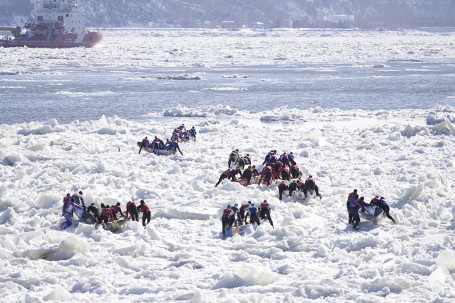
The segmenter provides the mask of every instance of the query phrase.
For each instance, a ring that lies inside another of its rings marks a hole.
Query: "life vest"
[[[101,216],[109,217],[110,213],[110,208],[103,208],[101,212]]]
[[[223,210],[223,217],[229,217],[231,214],[232,210],[228,208],[227,208]]]
[[[351,199],[348,200],[349,209],[350,208],[356,208],[354,207],[358,206],[358,199],[354,196],[352,196]]]
[[[268,209],[269,208],[269,204],[266,202],[262,202],[260,206],[262,208],[267,208]]]
[[[131,201],[130,200],[127,204],[127,209],[133,208],[137,207],[136,206],[135,202]]]
[[[146,206],[145,202],[144,204],[140,204],[140,206],[138,207],[140,210],[141,211],[144,213],[145,213],[149,212],[149,208],[147,204]]]
[[[231,174],[231,171],[229,170],[227,170],[222,173],[228,176]]]
[[[241,207],[241,209],[245,209],[249,207],[249,204],[242,204]]]
[[[250,215],[256,215],[257,213],[257,208],[254,206],[253,206],[249,208]]]
[[[65,196],[63,199],[64,204],[65,202],[69,202],[71,198],[70,196]]]

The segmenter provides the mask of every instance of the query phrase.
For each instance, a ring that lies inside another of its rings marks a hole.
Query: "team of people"
[[[357,189],[354,189],[353,192],[349,193],[346,204],[347,209],[348,213],[348,224],[352,224],[354,229],[357,229],[360,222],[360,218],[359,211],[364,213],[366,212],[365,207],[370,206],[375,206],[379,208],[383,211],[384,215],[388,217],[395,225],[396,221],[390,214],[390,208],[384,197],[375,196],[369,203],[364,202],[364,197],[359,197],[358,192],[357,194]]]
[[[322,200],[322,196],[314,178],[311,174],[305,181],[301,181],[302,173],[295,160],[295,156],[292,152],[288,153],[284,152],[278,156],[277,150],[271,150],[264,158],[262,171],[258,172],[255,165],[251,165],[251,155],[240,156],[239,149],[234,149],[229,156],[228,167],[220,176],[215,188],[225,179],[233,181],[245,180],[244,185],[248,185],[259,176],[258,184],[270,185],[273,179],[281,179],[278,188],[279,199],[282,200],[283,195],[286,191],[290,197],[296,192],[303,192],[305,197],[314,193]],[[101,204],[101,211],[93,202],[89,207],[85,206],[81,191],[72,195],[68,194],[64,197],[62,216],[66,219],[62,224],[62,229],[71,226],[73,213],[78,207],[82,207],[87,213],[92,215],[97,221],[97,225],[118,220],[118,216],[135,221],[139,221],[139,212],[142,212],[142,224],[145,228],[151,219],[151,211],[143,199],[138,206],[133,200],[127,203],[125,212],[122,211],[119,202],[112,206]],[[272,227],[274,226],[270,213],[270,206],[265,199],[258,207],[249,201],[239,206],[236,202],[233,206],[229,205],[223,210],[222,219],[222,232],[224,236],[227,229],[244,224],[261,224],[261,220],[267,219]],[[352,224],[354,228],[358,228],[360,221],[359,211],[364,212],[366,206],[376,206],[395,224],[394,218],[390,214],[390,207],[383,197],[376,196],[368,203],[364,202],[364,197],[359,197],[356,189],[348,195],[346,204],[348,213],[348,224]],[[165,144],[157,135],[151,143],[146,136],[141,142],[139,154],[143,148],[150,148],[154,150],[169,149],[176,149],[183,155],[180,150],[177,141],[184,142],[191,139],[196,140],[196,131],[194,126],[188,131],[183,124],[173,130],[171,140],[167,139]]]
[[[266,199],[258,205],[260,206],[255,206],[255,204],[250,201],[244,203],[239,206],[236,202],[232,207],[230,204],[223,210],[222,217],[222,230],[223,236],[226,236],[226,231],[230,229],[234,226],[236,227],[249,224],[254,224],[260,225],[262,221],[267,219],[271,226],[274,227],[270,212],[271,212],[270,206]]]
[[[82,195],[82,191],[79,192],[72,195],[68,193],[63,199],[63,204],[62,215],[65,221],[61,224],[61,228],[65,229],[71,226],[73,222],[74,212],[80,210],[78,216],[84,216],[84,212],[90,215],[96,220],[96,229],[100,224],[117,221],[122,218],[126,220],[139,221],[139,213],[142,213],[142,224],[145,228],[151,220],[151,211],[145,200],[141,200],[137,207],[135,201],[129,201],[126,205],[126,211],[122,211],[120,201],[113,205],[106,205],[102,202],[99,209],[93,202],[90,206],[86,207]]]
[[[173,130],[170,140],[168,137],[165,142],[156,135],[151,142],[147,136],[140,142],[139,147],[140,145],[139,155],[144,148],[151,149],[154,154],[158,150],[177,151],[183,156],[179,146],[179,142],[187,142],[191,140],[196,141],[196,136],[197,132],[194,126],[188,130],[186,129],[184,124],[182,124]]]

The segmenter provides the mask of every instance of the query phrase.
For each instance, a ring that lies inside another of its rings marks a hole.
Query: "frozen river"
[[[162,29],[105,29],[103,43],[92,49],[0,49],[0,122],[8,124],[35,120],[44,121],[54,117],[61,122],[96,119],[103,115],[134,119],[149,113],[159,114],[165,110],[180,104],[186,106],[208,106],[221,104],[242,110],[257,112],[285,106],[300,109],[314,108],[369,109],[429,108],[437,104],[455,105],[455,66],[454,33],[358,31],[288,30],[274,31],[245,31]]]

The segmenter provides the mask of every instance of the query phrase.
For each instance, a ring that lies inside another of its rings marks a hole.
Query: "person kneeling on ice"
[[[322,195],[319,194],[319,189],[315,182],[314,177],[313,179],[312,175],[308,175],[310,176],[306,179],[304,189],[304,196],[307,197],[308,190],[309,191],[314,191],[319,198],[322,199]]]
[[[65,199],[64,202],[62,212],[62,216],[64,217],[65,221],[66,222],[61,223],[61,228],[64,229],[65,229],[72,225],[72,215],[74,207],[74,203],[73,203],[72,199]],[[67,196],[68,197],[69,193]]]
[[[250,223],[251,224],[252,224],[256,222],[258,226],[260,225],[260,221],[258,217],[258,213],[257,212],[258,210],[254,204],[251,204],[250,208],[249,206]]]
[[[264,200],[260,205],[259,212],[260,210],[260,217],[263,221],[266,217],[267,218],[271,226],[274,227],[273,222],[271,218],[270,211],[270,206],[267,201],[268,200]]]
[[[230,205],[226,205],[228,206],[223,210],[222,219],[222,232],[223,236],[227,235],[225,233],[226,227],[231,227],[230,223],[230,219],[233,213],[234,213]]]
[[[222,181],[223,180],[230,177],[231,173],[231,169],[227,169],[227,170],[223,172],[220,176],[218,181],[215,186],[216,188]]]
[[[129,201],[127,204],[126,209],[127,207],[127,220],[129,216],[131,216],[131,220],[134,221],[139,221],[138,218],[138,211],[136,205],[137,204],[133,201]]]
[[[146,204],[144,200],[142,200],[141,199],[140,204],[137,208],[139,211],[143,213],[142,218],[142,224],[144,227],[145,229],[146,225],[151,221],[151,212],[147,204]],[[147,223],[146,222],[147,220]]]
[[[370,205],[373,205],[378,207],[382,209],[383,211],[385,216],[391,220],[392,220],[393,223],[396,223],[392,216],[389,214],[390,210],[390,208],[386,201],[385,201],[384,197],[379,198],[377,195],[376,197],[371,200]]]

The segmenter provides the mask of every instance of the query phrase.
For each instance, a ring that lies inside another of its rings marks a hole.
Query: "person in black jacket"
[[[284,191],[289,189],[288,185],[286,185],[285,181],[283,181],[278,185],[279,195],[279,199],[282,200],[282,196]]]
[[[390,208],[386,201],[385,201],[384,197],[380,197],[380,198],[377,196],[371,200],[370,205],[374,205],[382,209],[384,213],[384,215],[388,217],[393,223],[397,223],[396,222],[393,217],[389,214],[390,210]]]

